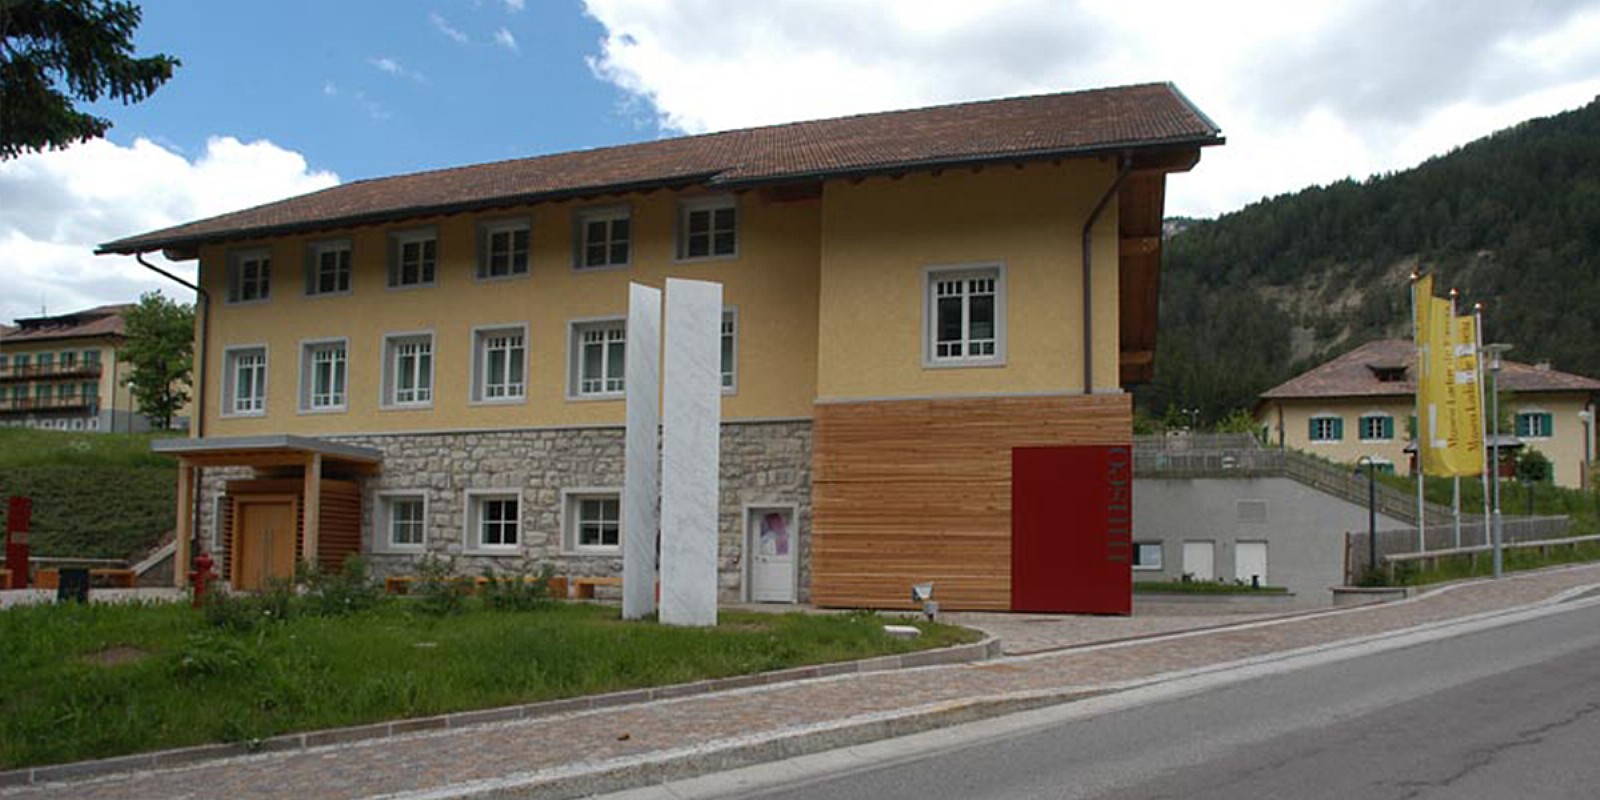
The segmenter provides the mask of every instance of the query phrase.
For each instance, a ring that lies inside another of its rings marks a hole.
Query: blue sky
[[[1577,107],[1600,97],[1600,0],[1407,0],[984,0],[229,0],[148,0],[135,42],[139,53],[168,52],[184,61],[174,78],[142,104],[100,108],[115,124],[107,140],[0,162],[0,320],[133,300],[148,290],[184,295],[124,257],[94,257],[99,243],[364,178],[746,126],[992,98],[1171,80],[1223,128],[1228,144],[1208,150],[1197,169],[1168,180],[1168,215],[1211,216],[1306,186],[1405,168],[1516,122]],[[192,276],[193,261],[165,265]]]
[[[593,75],[585,60],[598,54],[606,30],[574,0],[535,0],[521,8],[496,0],[473,3],[428,3],[405,0],[341,0],[317,3],[168,1],[147,3],[138,40],[141,51],[170,53],[184,62],[174,79],[143,104],[100,106],[117,121],[109,138],[125,145],[142,136],[186,153],[203,152],[207,137],[221,131],[246,141],[265,139],[305,155],[312,168],[335,172],[344,181],[640,140],[657,135],[656,119],[616,86]]]

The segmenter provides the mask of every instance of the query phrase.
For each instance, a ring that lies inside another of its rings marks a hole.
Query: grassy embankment
[[[97,434],[0,427],[0,523],[5,517],[4,497],[22,495],[33,498],[32,553],[38,556],[101,558],[130,558],[147,552],[173,525],[176,484],[176,461],[150,452],[151,434]]]
[[[684,682],[936,647],[977,640],[972,630],[915,622],[925,633],[916,640],[892,639],[882,631],[887,618],[871,614],[818,615],[723,612],[716,628],[679,628],[648,622],[622,622],[615,607],[547,602],[517,610],[493,610],[474,597],[452,613],[430,613],[423,598],[392,598],[353,612],[327,616],[309,596],[278,605],[272,597],[239,600],[229,613],[195,611],[182,604],[19,607],[0,614],[0,770],[220,741],[249,742],[277,734]],[[287,620],[266,611],[290,607]]]

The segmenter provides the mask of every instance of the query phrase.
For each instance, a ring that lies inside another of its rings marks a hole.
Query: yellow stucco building
[[[108,305],[72,313],[17,320],[17,326],[0,328],[0,425],[79,431],[116,432],[140,432],[150,430],[150,422],[138,411],[125,376],[129,367],[118,360],[125,341],[123,315],[132,305]]]
[[[1367,343],[1263,393],[1256,410],[1256,421],[1269,442],[1351,464],[1366,455],[1403,473],[1411,471],[1411,443],[1414,414],[1414,348],[1410,340],[1383,340]],[[1585,487],[1585,472],[1595,455],[1594,416],[1600,381],[1538,365],[1504,361],[1497,378],[1502,398],[1502,416],[1510,417],[1506,445],[1535,449],[1552,461],[1554,483],[1571,488]]]
[[[902,606],[912,576],[944,580],[950,606],[1001,607],[1008,580],[1009,472],[973,454],[1012,441],[1064,444],[1131,441],[1131,401],[1122,388],[1152,370],[1165,175],[1190,169],[1221,132],[1170,84],[1153,84],[771,126],[366,181],[105,244],[100,252],[199,259],[199,414],[192,441],[172,447],[183,463],[181,527],[197,521],[237,585],[256,586],[299,556],[335,561],[360,551],[385,572],[407,572],[422,552],[455,556],[470,565],[541,561],[570,576],[618,572],[626,299],[630,281],[660,287],[668,276],[716,281],[724,286],[721,580],[725,597]],[[908,482],[852,469],[864,431],[907,445],[874,451],[879,464],[944,465],[943,472]],[[746,554],[778,525],[792,579],[762,586]],[[987,431],[959,431],[962,420],[991,419]],[[982,485],[993,501],[954,491]]]

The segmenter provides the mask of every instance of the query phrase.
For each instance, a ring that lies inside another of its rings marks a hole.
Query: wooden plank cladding
[[[361,549],[361,497],[358,484],[353,481],[325,478],[320,482],[321,490],[320,507],[318,516],[320,532],[317,544],[317,563],[326,572],[339,572],[348,556],[359,554]],[[303,499],[304,482],[299,478],[266,478],[227,481],[226,494],[232,501],[261,495],[291,495]],[[223,560],[231,563],[235,551],[234,502],[224,503]],[[296,553],[304,555],[304,502],[296,505]]]
[[[812,600],[820,607],[914,608],[909,592],[913,583],[933,581],[936,598],[944,609],[1008,610],[1011,602],[1011,473],[1012,447],[1082,444],[1126,444],[1131,441],[1132,408],[1129,394],[940,399],[818,404],[815,409],[812,562]]]

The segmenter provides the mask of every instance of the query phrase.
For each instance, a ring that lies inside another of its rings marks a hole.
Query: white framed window
[[[388,552],[420,552],[424,550],[426,543],[427,499],[424,493],[404,491],[386,491],[377,493],[378,520],[376,550]]]
[[[1379,412],[1373,412],[1361,416],[1359,420],[1359,439],[1363,441],[1385,441],[1392,440],[1394,436],[1393,416]]]
[[[233,252],[229,256],[227,275],[227,303],[238,304],[266,301],[270,297],[271,279],[271,252],[267,248]]]
[[[1005,358],[1005,270],[1001,264],[928,268],[925,274],[925,317],[924,366],[987,366],[1004,364]]]
[[[480,224],[480,248],[477,275],[479,279],[506,278],[527,275],[529,271],[531,221],[526,218],[487,221]]]
[[[305,293],[309,296],[347,294],[351,291],[352,243],[348,239],[313,242],[307,246],[305,273]]]
[[[343,339],[303,342],[301,351],[300,410],[305,411],[327,412],[345,410],[347,403],[347,341]]]
[[[623,395],[626,327],[625,319],[614,319],[579,321],[572,323],[570,336],[571,344],[569,386],[569,398],[614,398]]]
[[[717,196],[684,201],[679,205],[677,228],[677,260],[688,260],[735,257],[738,253],[738,223],[737,200],[732,196]]]
[[[266,413],[268,353],[265,345],[225,348],[224,355],[223,416],[260,416]]]
[[[1517,438],[1548,438],[1553,435],[1554,417],[1552,413],[1540,410],[1517,411],[1515,418],[1515,427]]]
[[[1319,414],[1310,418],[1309,424],[1308,437],[1311,442],[1326,442],[1341,441],[1343,437],[1343,421],[1341,416],[1327,414]]]
[[[520,542],[520,494],[515,490],[489,489],[469,489],[466,493],[466,513],[467,550],[481,553],[516,552]]]
[[[438,250],[437,234],[433,228],[427,228],[390,233],[390,255],[388,269],[388,285],[392,288],[431,286],[436,283],[436,266]]]
[[[384,369],[382,406],[390,408],[426,407],[432,404],[433,372],[433,336],[431,332],[388,334],[384,340]]]
[[[1134,542],[1132,569],[1138,571],[1158,571],[1163,569],[1163,550],[1162,543],[1158,541],[1152,542]]]
[[[525,400],[527,363],[526,325],[474,328],[473,378],[472,401],[483,403],[514,402]]]
[[[737,309],[724,310],[721,323],[720,343],[721,387],[724,394],[735,394],[737,390],[737,343],[738,321]]]
[[[574,214],[574,270],[586,270],[627,267],[631,260],[631,208],[624,206],[602,208],[582,209]]]
[[[613,488],[577,488],[562,491],[563,543],[566,552],[582,554],[619,554],[621,547],[621,533],[620,490]]]

